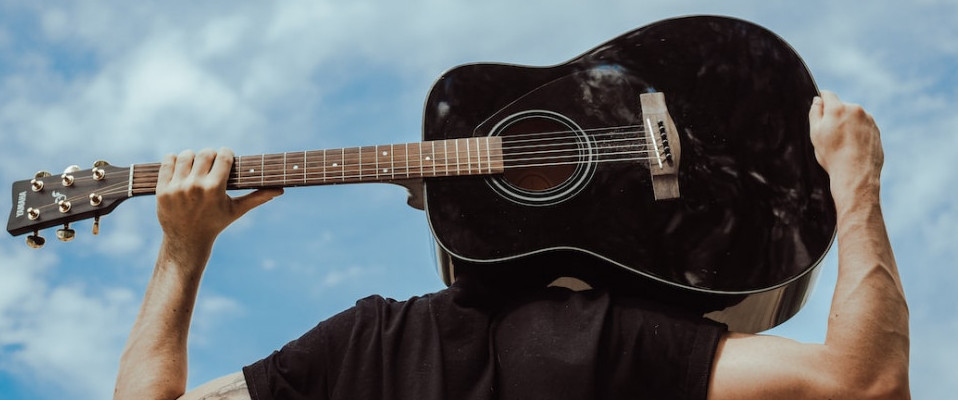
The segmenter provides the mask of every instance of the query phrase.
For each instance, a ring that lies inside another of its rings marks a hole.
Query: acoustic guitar
[[[628,32],[560,65],[541,67],[483,63],[456,66],[437,79],[424,105],[423,142],[281,153],[236,157],[228,185],[231,190],[371,182],[399,183],[411,189],[410,204],[424,209],[444,262],[503,263],[559,252],[575,253],[628,272],[654,290],[737,330],[754,332],[772,327],[790,318],[803,305],[823,257],[834,239],[835,215],[826,173],[816,162],[809,136],[808,109],[818,90],[803,61],[787,43],[769,31],[746,21],[714,16],[695,16],[665,20]],[[29,246],[43,246],[39,230],[60,225],[56,236],[65,241],[75,236],[71,222],[93,218],[96,233],[100,218],[129,197],[154,194],[159,163],[117,167],[98,161],[90,170],[71,167],[59,176],[44,172],[13,184],[13,205],[6,230],[13,235],[26,235]]]

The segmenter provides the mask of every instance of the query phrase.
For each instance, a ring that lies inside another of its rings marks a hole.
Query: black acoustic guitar
[[[237,189],[371,182],[399,183],[412,189],[411,204],[424,208],[444,260],[477,263],[504,263],[557,252],[572,252],[630,272],[656,292],[690,300],[678,301],[740,331],[761,331],[787,320],[803,305],[822,258],[834,238],[835,217],[827,176],[816,162],[808,135],[808,108],[818,91],[803,61],[787,43],[766,29],[741,20],[705,16],[665,20],[632,31],[552,68],[498,64],[468,64],[451,69],[437,80],[425,104],[422,142],[237,157],[227,187]],[[70,222],[103,216],[129,197],[154,193],[159,164],[139,164],[121,168],[99,161],[88,171],[71,166],[60,176],[43,173],[13,184],[13,204],[7,228],[12,235],[28,234],[28,245],[42,247],[41,228],[64,225],[56,234],[63,241],[74,237]]]

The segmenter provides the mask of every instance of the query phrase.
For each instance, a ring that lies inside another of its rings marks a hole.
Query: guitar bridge
[[[649,168],[651,175],[654,196],[656,200],[674,199],[680,197],[678,178],[678,173],[681,151],[680,143],[674,122],[670,116],[666,107],[664,94],[660,92],[640,94],[640,99],[642,111],[642,116],[645,126],[646,133]]]

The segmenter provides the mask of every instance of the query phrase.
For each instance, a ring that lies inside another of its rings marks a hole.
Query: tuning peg
[[[31,187],[34,192],[38,192],[43,189],[44,185],[43,178],[51,176],[50,172],[44,171],[38,171],[35,175],[34,179],[31,180]]]
[[[63,174],[61,176],[63,186],[70,186],[74,183],[75,177],[71,174],[80,170],[79,166],[75,165],[71,165],[65,169]]]
[[[26,244],[30,247],[36,249],[42,248],[45,243],[45,239],[39,235],[37,231],[34,231],[34,234],[27,236],[26,240]]]
[[[63,228],[57,230],[56,233],[58,239],[64,242],[72,241],[75,237],[75,230],[69,228],[69,224],[65,224]]]
[[[95,216],[94,221],[92,229],[92,233],[93,235],[97,235],[99,234],[100,220],[100,216]]]
[[[108,162],[101,160],[97,160],[99,161],[94,162],[92,171],[94,180],[98,181],[103,179],[105,176],[105,171],[101,167],[105,166],[110,164]]]

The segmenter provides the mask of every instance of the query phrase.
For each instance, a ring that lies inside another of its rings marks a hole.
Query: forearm
[[[210,254],[211,244],[181,245],[167,237],[164,238],[154,271],[146,290],[140,312],[134,325],[120,361],[120,368],[116,384],[115,399],[172,399],[181,396],[186,389],[187,366],[187,336],[202,272]]]
[[[896,263],[887,234],[877,190],[847,194],[843,193],[836,197],[839,262],[838,278],[830,312],[825,346],[837,362],[836,367],[845,369],[865,385],[897,384],[907,390],[907,376],[909,347],[908,310]]]

